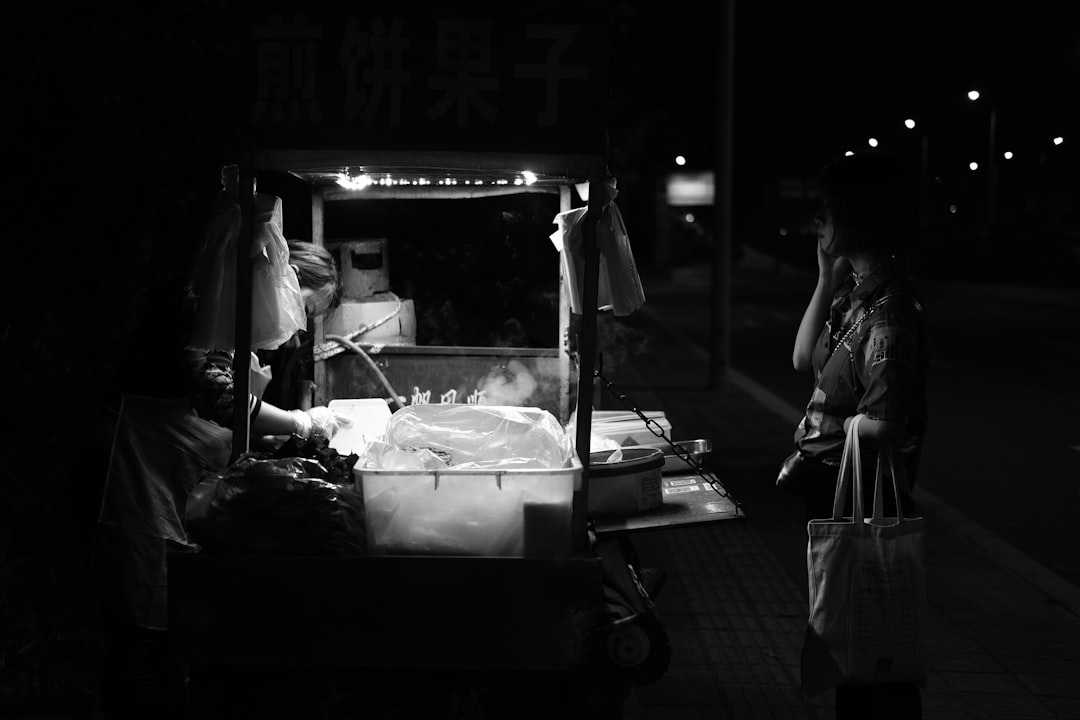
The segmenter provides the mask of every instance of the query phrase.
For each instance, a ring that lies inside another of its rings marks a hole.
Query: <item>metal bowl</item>
[[[645,447],[659,448],[663,452],[664,462],[662,473],[683,472],[695,472],[694,468],[675,451],[670,444],[666,443],[652,443],[640,446]],[[700,467],[704,465],[708,456],[712,449],[712,441],[707,439],[698,439],[694,440],[677,441],[672,444],[682,450]]]

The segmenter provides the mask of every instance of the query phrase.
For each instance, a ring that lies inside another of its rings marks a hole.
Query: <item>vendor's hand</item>
[[[307,412],[312,421],[312,435],[325,437],[328,439],[332,438],[338,431],[341,427],[347,427],[352,424],[352,420],[346,416],[337,413],[326,407],[320,406],[309,409]]]
[[[851,265],[849,260],[842,256],[837,256],[826,252],[819,241],[817,245],[817,256],[819,276],[827,281],[829,288],[834,289],[844,282],[847,277],[851,272]]]
[[[314,436],[324,437],[328,439],[333,438],[340,428],[352,426],[352,418],[337,413],[324,406],[318,406],[307,411],[297,410],[290,411],[296,420],[296,428],[295,433],[303,439],[307,439]]]

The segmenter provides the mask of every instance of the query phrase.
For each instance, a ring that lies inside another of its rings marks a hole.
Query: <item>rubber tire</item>
[[[631,622],[620,628],[605,634],[601,647],[603,660],[613,674],[626,684],[633,686],[641,686],[651,684],[663,677],[669,667],[672,653],[670,642],[666,630],[653,613],[635,615]]]

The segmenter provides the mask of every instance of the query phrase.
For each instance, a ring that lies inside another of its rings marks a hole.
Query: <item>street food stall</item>
[[[628,530],[742,517],[722,489],[705,502],[670,488],[686,487],[688,474],[661,476],[662,450],[646,447],[627,515],[598,521],[590,496],[612,451],[592,453],[597,310],[602,274],[596,227],[613,205],[604,127],[610,12],[605,3],[534,3],[511,10],[421,3],[406,10],[307,7],[299,14],[263,6],[238,26],[238,98],[244,153],[240,166],[240,198],[249,219],[257,190],[265,179],[283,174],[308,186],[312,241],[338,252],[346,276],[346,308],[331,320],[315,322],[315,405],[384,400],[405,445],[413,433],[494,419],[496,427],[537,452],[555,447],[553,462],[518,466],[467,464],[442,469],[356,464],[355,486],[363,498],[367,552],[245,554],[202,552],[168,558],[170,649],[191,668],[191,698],[203,714],[320,708],[333,717],[619,717],[626,674],[647,660],[650,640],[631,621],[651,604],[625,554]],[[357,231],[327,238],[328,219],[338,206],[392,199],[414,203],[419,214],[430,201],[509,197],[522,192],[550,195],[561,217],[579,210],[581,243],[574,261],[559,263],[557,302],[558,330],[549,347],[417,345],[406,298],[384,295],[385,245]],[[251,222],[237,246],[236,358],[251,354]],[[511,400],[488,392],[483,381],[492,374],[520,372],[553,380]],[[233,458],[243,460],[251,442],[248,415],[236,412]],[[717,486],[691,454],[667,443],[703,485]],[[237,367],[235,396],[249,392],[247,369]],[[646,477],[656,496],[641,505]],[[379,336],[387,317],[393,330]]]

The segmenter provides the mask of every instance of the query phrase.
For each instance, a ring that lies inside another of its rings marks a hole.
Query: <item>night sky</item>
[[[964,97],[974,87],[999,104],[999,133],[1022,144],[1026,128],[1039,137],[1029,142],[1044,142],[1051,132],[1080,127],[1077,111],[1080,82],[1080,23],[1049,3],[998,4],[950,3],[788,3],[743,1],[735,3],[735,127],[737,154],[742,152],[746,171],[809,163],[814,164],[848,149],[860,149],[871,134],[881,137],[908,117],[943,130],[947,120],[977,115],[977,108]],[[715,77],[717,21],[706,12],[670,12],[678,3],[650,3],[647,9],[633,10],[642,4],[624,3],[623,16],[629,20],[622,57],[637,70],[655,62],[650,80],[657,83],[655,101],[671,118],[673,136],[680,133],[692,148],[705,147],[714,139],[705,120],[714,117],[709,96]],[[616,77],[616,84],[633,80]]]

